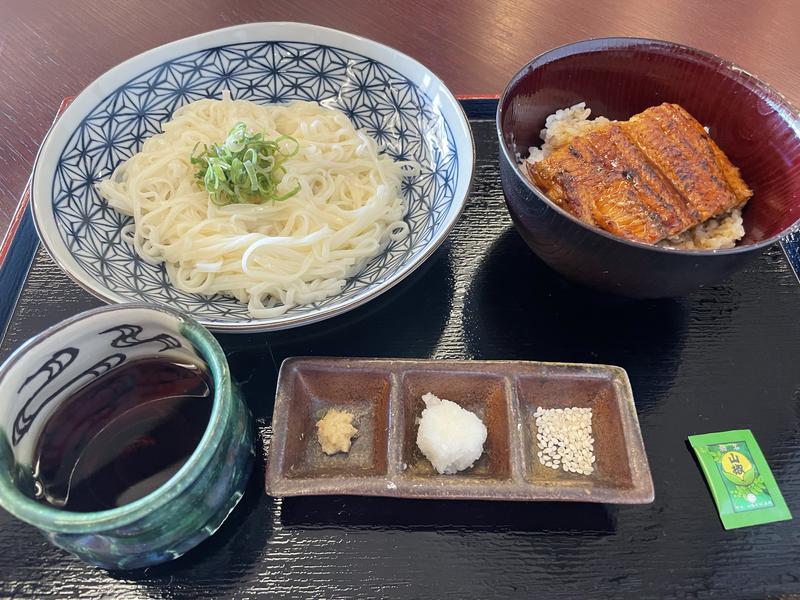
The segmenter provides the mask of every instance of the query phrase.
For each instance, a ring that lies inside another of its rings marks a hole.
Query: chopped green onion
[[[239,122],[230,131],[225,141],[220,145],[205,146],[204,150],[196,155],[197,145],[191,154],[191,164],[196,167],[195,178],[208,193],[210,199],[214,204],[222,206],[235,203],[263,203],[269,201],[283,201],[297,194],[300,189],[299,185],[287,193],[279,194],[276,187],[287,171],[282,165],[284,160],[297,154],[299,150],[299,141],[289,136],[283,135],[273,140],[265,140],[262,133],[248,134],[245,123]]]

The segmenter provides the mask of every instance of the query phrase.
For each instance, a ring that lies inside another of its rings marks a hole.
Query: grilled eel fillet
[[[699,123],[679,105],[665,103],[641,112],[625,122],[613,122],[576,137],[540,162],[526,164],[529,178],[555,203],[580,219],[621,237],[651,244],[681,233],[698,224],[743,205],[753,195],[738,171]]]

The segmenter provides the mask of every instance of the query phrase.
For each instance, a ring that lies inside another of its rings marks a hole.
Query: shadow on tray
[[[246,572],[248,567],[262,560],[264,551],[273,533],[273,504],[276,500],[264,494],[264,476],[265,450],[268,445],[266,429],[260,422],[256,431],[253,469],[242,499],[217,531],[210,537],[184,555],[172,561],[157,566],[133,570],[107,571],[111,578],[123,581],[135,581],[144,587],[151,586],[160,593],[164,586],[164,578],[186,585],[194,585],[199,578],[207,579],[217,572]],[[229,583],[235,587],[236,582],[233,578]]]
[[[508,228],[499,236],[477,268],[466,295],[463,322],[468,355],[477,359],[513,359],[596,363],[620,365],[628,371],[635,389],[646,379],[658,381],[660,386],[670,386],[680,362],[681,343],[688,319],[687,301],[683,299],[635,300],[599,293],[567,281],[532,253],[514,228]],[[638,408],[647,410],[647,399],[636,398]]]
[[[285,527],[312,528],[383,529],[413,531],[423,530],[498,531],[551,532],[569,532],[590,531],[594,534],[612,534],[616,529],[614,519],[605,506],[600,504],[543,502],[533,504],[528,502],[480,502],[441,500],[424,500],[339,496],[285,498],[282,503],[281,521]]]

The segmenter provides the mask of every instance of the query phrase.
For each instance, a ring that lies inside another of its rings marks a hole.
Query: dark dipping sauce
[[[42,503],[69,511],[86,512],[117,508],[141,498],[162,485],[183,466],[200,441],[208,425],[213,402],[213,383],[205,365],[198,363],[179,363],[157,358],[146,358],[125,363],[79,390],[53,413],[37,441],[34,458],[35,497]]]

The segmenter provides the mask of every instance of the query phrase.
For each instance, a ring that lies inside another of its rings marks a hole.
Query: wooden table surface
[[[552,47],[587,37],[622,35],[662,38],[689,44],[727,57],[772,83],[791,100],[800,105],[800,70],[795,65],[800,52],[800,4],[795,0],[732,0],[701,2],[694,0],[593,0],[462,0],[456,3],[439,0],[370,1],[230,0],[0,0],[0,233],[5,231],[29,175],[36,151],[62,98],[76,93],[110,67],[149,48],[204,31],[246,22],[277,20],[300,21],[327,26],[365,36],[397,48],[420,60],[441,76],[454,93],[466,95],[497,95],[511,75],[530,58]]]

